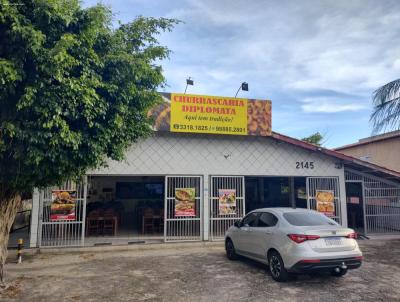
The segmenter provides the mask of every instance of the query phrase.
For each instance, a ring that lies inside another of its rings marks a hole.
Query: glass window
[[[257,226],[260,227],[272,227],[276,225],[278,221],[278,218],[272,214],[267,212],[263,212],[259,217],[259,218]]]
[[[307,198],[306,181],[306,177],[294,177],[294,188],[296,208],[307,208]]]
[[[290,194],[289,177],[245,177],[246,191],[246,210],[249,212],[256,209],[271,207],[291,207],[290,198]]]
[[[242,225],[244,226],[248,226],[252,227],[256,225],[255,224],[257,220],[257,213],[251,213],[247,215],[243,220],[243,221]]]
[[[284,213],[283,216],[289,223],[295,226],[312,226],[333,225],[337,225],[337,223],[331,219],[322,214],[314,213],[311,212],[307,213],[294,212],[290,212],[288,213]]]
[[[289,181],[289,177],[265,177],[264,180],[264,196],[266,203],[266,207],[290,207]]]

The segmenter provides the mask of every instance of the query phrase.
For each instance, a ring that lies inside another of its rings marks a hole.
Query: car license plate
[[[342,245],[342,241],[341,238],[337,237],[332,237],[330,238],[325,238],[325,244],[328,246],[335,246]]]

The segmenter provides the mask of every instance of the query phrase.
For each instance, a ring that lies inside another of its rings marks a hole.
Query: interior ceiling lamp
[[[189,85],[193,86],[194,84],[193,78],[192,80],[191,77],[188,77],[186,80],[186,86],[184,94],[186,94],[187,89],[188,85]]]
[[[248,83],[246,82],[242,82],[241,85],[237,91],[235,95],[235,99],[236,98],[240,90],[246,91],[250,90],[248,88]]]

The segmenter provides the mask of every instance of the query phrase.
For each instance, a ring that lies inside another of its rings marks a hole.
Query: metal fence
[[[210,236],[211,240],[223,240],[226,230],[233,225],[235,221],[239,220],[244,217],[245,211],[245,193],[244,176],[211,176],[210,197]],[[219,210],[219,189],[228,189],[235,190],[236,196],[236,209],[234,214],[221,214]]]
[[[84,242],[85,215],[86,209],[86,186],[84,181],[77,183],[72,181],[68,181],[60,187],[50,187],[41,191],[40,196],[39,243],[39,247],[56,247],[79,246],[83,246]],[[53,198],[52,195],[53,191],[61,191],[59,190],[72,191],[76,192],[75,203],[75,220],[60,220],[51,218],[51,206],[53,202]]]
[[[396,233],[400,232],[400,186],[380,178],[365,174],[352,170],[345,170],[345,176],[346,182],[358,182],[362,183],[363,190],[364,218],[365,233]]]
[[[203,228],[202,220],[203,202],[203,197],[202,176],[166,176],[165,183],[165,222],[164,235],[165,241],[171,242],[174,241],[198,241],[202,240]],[[175,215],[175,206],[176,200],[175,195],[178,188],[193,188],[195,191],[195,207],[194,216],[179,216]]]
[[[334,214],[331,218],[338,222],[340,225],[341,221],[340,196],[339,187],[339,181],[338,177],[307,177],[307,194],[308,198],[307,203],[308,208],[316,210],[317,208],[317,204],[316,197],[317,191],[332,191],[334,195]]]

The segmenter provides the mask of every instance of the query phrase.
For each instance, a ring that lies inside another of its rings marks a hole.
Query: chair
[[[99,235],[101,232],[101,224],[99,219],[100,215],[100,211],[98,210],[94,210],[89,213],[86,224],[86,235],[89,236],[93,234],[95,235]]]
[[[155,230],[154,216],[154,212],[153,209],[149,208],[145,208],[147,209],[144,209],[142,219],[142,232],[143,234],[148,233],[153,233]]]
[[[104,236],[105,235],[107,234],[112,235],[116,235],[116,230],[117,224],[116,219],[116,215],[113,209],[108,209],[104,211],[103,231]]]

